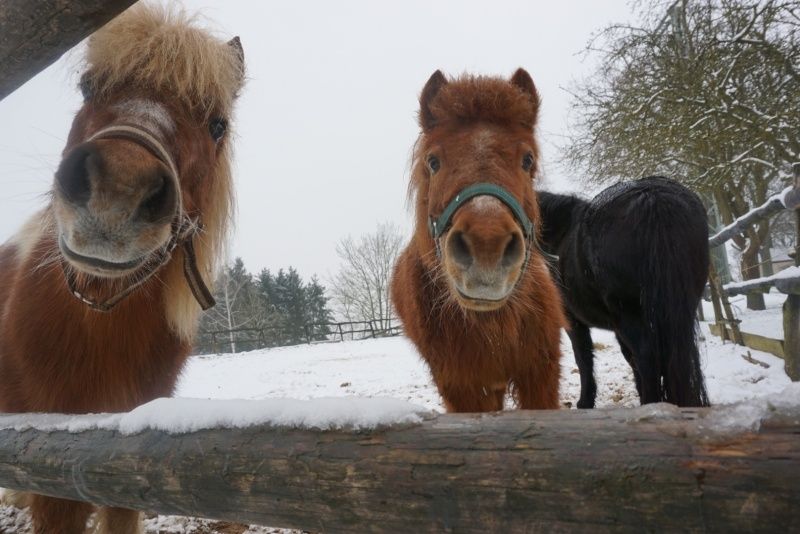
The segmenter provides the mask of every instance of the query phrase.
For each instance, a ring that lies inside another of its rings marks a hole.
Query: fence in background
[[[282,346],[289,346],[307,343],[338,342],[349,340],[371,339],[401,335],[402,331],[399,321],[395,318],[379,320],[333,322],[327,323],[313,323],[301,325],[270,326],[257,328],[240,328],[228,330],[200,331],[195,350],[197,354],[238,352]]]

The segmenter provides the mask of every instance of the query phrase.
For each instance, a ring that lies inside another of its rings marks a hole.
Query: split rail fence
[[[762,205],[742,216],[709,239],[709,246],[713,248],[721,245],[759,221],[770,218],[786,210],[795,210],[797,214],[797,240],[795,251],[795,268],[770,276],[722,286],[713,271],[710,278],[712,294],[719,295],[723,309],[715,312],[717,322],[715,332],[725,339],[730,339],[742,345],[754,345],[774,340],[760,339],[739,329],[739,321],[734,317],[727,297],[755,292],[768,293],[773,287],[787,296],[783,309],[783,324],[784,338],[782,342],[782,350],[786,373],[794,381],[800,381],[800,267],[800,212],[796,211],[800,208],[800,162],[793,165],[794,184]]]
[[[239,352],[264,348],[293,345],[367,339],[396,336],[402,334],[402,328],[396,318],[380,320],[354,321],[303,324],[299,329],[279,326],[258,328],[239,328],[228,330],[217,330],[201,331],[196,350],[201,353]]]

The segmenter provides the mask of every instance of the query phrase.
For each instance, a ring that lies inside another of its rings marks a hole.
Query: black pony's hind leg
[[[638,382],[637,387],[641,404],[645,404],[663,401],[663,388],[661,384],[661,372],[659,360],[659,355],[655,349],[657,345],[652,338],[653,334],[641,318],[623,317],[617,333],[623,345],[632,352],[632,358],[635,364],[635,377],[638,370]]]
[[[636,365],[636,361],[633,353],[620,336],[618,333],[616,337],[622,353],[632,370],[635,382],[637,393],[641,400],[641,378]]]
[[[593,369],[594,352],[593,351],[593,343],[589,327],[585,324],[570,316],[569,318],[571,327],[568,332],[576,362],[579,370],[581,383],[581,394],[577,404],[577,408],[594,408],[596,396],[596,384]]]

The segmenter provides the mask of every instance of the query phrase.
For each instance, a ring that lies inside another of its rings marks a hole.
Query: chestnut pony
[[[243,79],[243,53],[237,38],[227,43],[194,26],[184,14],[160,8],[136,6],[90,37],[81,87],[86,100],[74,119],[47,207],[28,221],[0,252],[0,412],[124,412],[155,398],[170,395],[190,349],[201,307],[214,304],[202,280],[211,277],[223,248],[233,203],[227,123]],[[83,533],[93,508],[87,504],[34,495],[29,499],[36,533]],[[141,528],[139,514],[130,510],[102,509],[95,520],[96,530],[119,533],[136,532]]]
[[[529,73],[519,68],[510,80],[469,75],[450,81],[438,70],[431,76],[421,93],[419,119],[422,132],[414,150],[410,190],[415,196],[416,219],[414,236],[397,261],[391,286],[393,302],[406,331],[428,365],[448,411],[469,412],[501,410],[509,388],[520,409],[557,409],[560,371],[560,329],[565,323],[559,295],[537,243],[539,212],[533,185],[539,154],[534,132],[539,108],[539,96]]]

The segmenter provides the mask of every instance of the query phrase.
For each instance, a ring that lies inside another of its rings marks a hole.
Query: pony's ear
[[[235,55],[239,62],[240,82],[243,81],[245,69],[244,64],[244,53],[240,38],[237,36],[226,43],[235,51]]]
[[[420,98],[419,122],[422,129],[426,132],[432,129],[436,124],[436,119],[430,107],[432,102],[439,91],[447,82],[446,78],[440,70],[436,70],[426,83],[421,93]]]
[[[524,68],[518,68],[511,78],[510,82],[530,97],[533,107],[532,126],[536,124],[540,103],[540,97],[533,81],[529,73]]]

